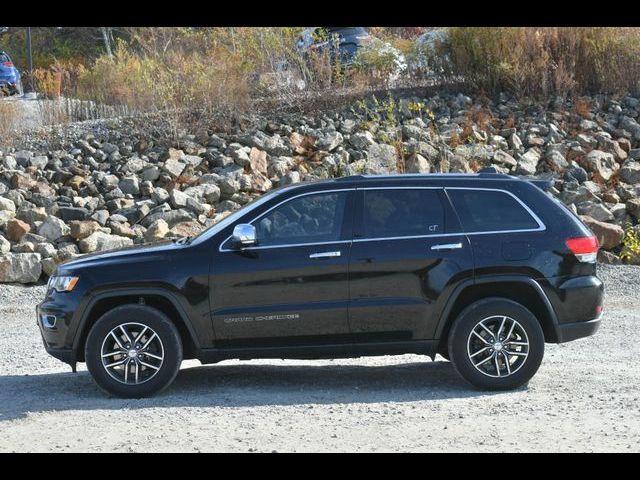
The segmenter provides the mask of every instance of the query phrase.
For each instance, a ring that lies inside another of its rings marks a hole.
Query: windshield
[[[278,188],[253,200],[215,224],[205,230],[196,236],[191,243],[193,245],[206,241],[221,231],[235,222],[240,218],[251,211],[260,206],[281,193],[285,189]]]

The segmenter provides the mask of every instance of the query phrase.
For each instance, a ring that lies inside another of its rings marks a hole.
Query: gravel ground
[[[34,305],[43,297],[44,287],[0,286],[0,316],[4,325],[0,343],[0,452],[27,451],[259,451],[626,451],[640,451],[640,369],[637,365],[640,344],[634,340],[640,319],[640,267],[601,266],[599,274],[607,288],[604,321],[596,336],[562,345],[548,345],[542,366],[527,388],[505,393],[488,393],[472,390],[458,377],[452,365],[438,357],[436,362],[416,355],[393,356],[329,361],[228,361],[205,367],[193,361],[185,362],[175,384],[155,398],[135,401],[109,398],[101,394],[82,365],[77,375],[44,352],[34,318]]]

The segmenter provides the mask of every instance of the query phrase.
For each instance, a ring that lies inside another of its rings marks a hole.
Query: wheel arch
[[[84,345],[91,328],[100,317],[114,308],[125,305],[138,305],[142,304],[156,309],[167,315],[177,328],[183,343],[184,359],[196,358],[200,347],[195,333],[189,322],[186,313],[174,295],[162,289],[122,289],[96,294],[87,305],[82,314],[74,341],[73,346],[78,361],[84,361]]]
[[[439,348],[446,343],[451,326],[459,314],[467,307],[473,303],[488,297],[496,297],[503,298],[517,302],[531,311],[540,323],[544,334],[545,342],[554,343],[560,341],[558,333],[558,322],[557,317],[549,300],[540,285],[534,279],[523,276],[496,276],[471,279],[458,286],[454,291],[442,312],[435,336]],[[508,288],[504,287],[508,284]]]

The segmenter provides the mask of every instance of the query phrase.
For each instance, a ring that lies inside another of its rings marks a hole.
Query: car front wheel
[[[538,319],[525,307],[513,301],[499,298],[489,298],[475,303],[466,308],[457,318],[451,330],[448,344],[450,357],[455,367],[462,377],[478,388],[492,390],[503,390],[514,389],[527,383],[539,369],[544,353],[544,335]]]
[[[85,350],[85,358],[88,369],[98,386],[107,392],[116,396],[126,398],[140,398],[150,396],[163,390],[175,379],[180,367],[183,353],[181,339],[175,326],[165,314],[156,309],[141,305],[124,305],[116,308],[104,314],[95,324],[88,335]]]

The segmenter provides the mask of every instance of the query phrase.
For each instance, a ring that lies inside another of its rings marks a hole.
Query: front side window
[[[380,190],[365,190],[364,195],[364,204],[363,227],[365,238],[387,238],[432,235],[445,233],[444,212],[437,189],[382,189]]]
[[[340,240],[347,192],[328,192],[306,195],[293,199],[275,208],[254,222],[259,246],[269,246],[299,244],[336,241]]]
[[[446,189],[460,218],[465,232],[484,232],[539,229],[539,224],[525,208],[512,196],[505,192],[497,191],[465,190]]]

